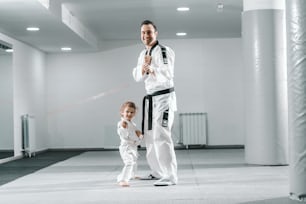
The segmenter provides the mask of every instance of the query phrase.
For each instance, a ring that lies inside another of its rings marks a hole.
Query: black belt
[[[142,111],[142,132],[144,135],[144,126],[145,114],[145,110],[146,100],[149,100],[148,118],[148,130],[152,130],[152,119],[153,101],[153,97],[156,96],[170,93],[174,91],[174,87],[167,89],[154,92],[154,93],[147,95],[143,98]]]

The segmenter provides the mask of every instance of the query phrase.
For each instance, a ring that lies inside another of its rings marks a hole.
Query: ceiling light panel
[[[182,12],[187,11],[191,10],[190,9],[189,7],[178,7],[177,10],[178,11]]]
[[[69,47],[62,47],[61,50],[64,51],[70,51],[73,50]]]
[[[41,29],[37,27],[27,27],[27,29],[25,30],[30,31],[39,31]]]
[[[178,36],[186,36],[188,34],[184,32],[179,32],[175,34]]]

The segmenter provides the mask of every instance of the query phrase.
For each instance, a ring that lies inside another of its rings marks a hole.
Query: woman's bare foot
[[[130,186],[128,182],[124,181],[119,182],[119,185],[123,187],[129,187]]]

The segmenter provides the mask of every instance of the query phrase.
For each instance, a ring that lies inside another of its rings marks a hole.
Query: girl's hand
[[[127,122],[125,121],[121,121],[121,125],[123,128],[127,128],[128,126]]]
[[[137,136],[140,137],[141,133],[141,131],[139,130],[137,130],[135,131]]]

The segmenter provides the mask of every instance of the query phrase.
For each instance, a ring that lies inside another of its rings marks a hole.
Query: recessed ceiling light
[[[188,11],[191,10],[187,7],[179,7],[178,6],[177,11]]]
[[[12,53],[13,51],[13,49],[6,49],[5,52]]]
[[[73,50],[69,47],[62,47],[61,50],[64,51],[70,51]]]
[[[41,29],[37,27],[29,27],[28,26],[27,31],[39,31]]]
[[[184,32],[179,32],[175,34],[178,36],[186,36],[188,34]]]

